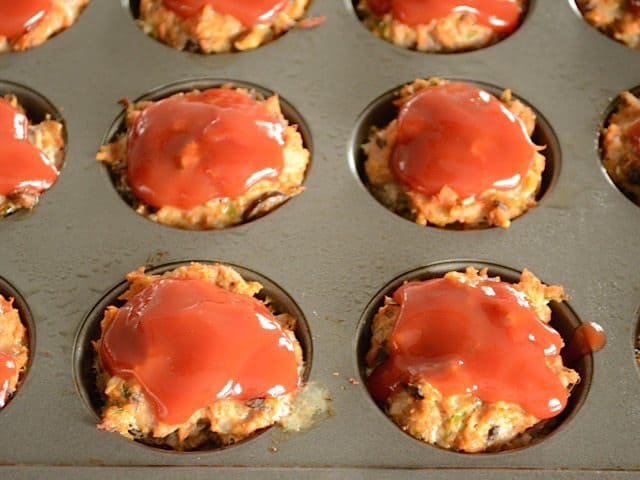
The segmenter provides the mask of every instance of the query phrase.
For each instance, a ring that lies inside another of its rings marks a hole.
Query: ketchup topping
[[[600,325],[594,322],[580,324],[575,330],[565,350],[564,355],[567,363],[573,363],[585,355],[594,353],[601,350],[606,344],[607,339],[603,329]]]
[[[243,195],[254,184],[264,179],[277,178],[283,167],[284,126],[265,106],[244,93],[227,88],[214,88],[198,94],[174,96],[157,102],[145,109],[135,121],[128,138],[128,180],[133,191],[140,200],[155,207],[171,206],[186,209],[195,207],[215,198]]]
[[[196,411],[219,399],[232,398],[243,400],[281,395],[295,390],[299,384],[298,368],[293,344],[265,306],[255,298],[230,292],[204,280],[186,279],[162,279],[151,284],[135,295],[120,309],[103,335],[99,353],[103,365],[109,373],[126,379],[135,378],[141,385],[159,420],[169,424],[184,423]]]
[[[51,0],[0,0],[0,35],[11,39],[21,35],[34,26],[47,12],[51,6]]]
[[[535,147],[528,135],[523,124],[494,96],[469,84],[454,82],[422,89],[409,98],[399,112],[397,140],[391,159],[391,169],[396,179],[411,189],[430,196],[438,194],[444,186],[451,187],[460,197],[465,198],[492,188],[501,190],[516,188],[525,176],[534,157]]]
[[[523,295],[506,282],[481,281],[473,287],[450,277],[420,282],[407,283],[394,292],[393,298],[400,306],[400,312],[387,344],[389,356],[368,378],[368,388],[375,400],[384,401],[406,383],[419,379],[429,382],[445,396],[470,393],[488,402],[504,401],[517,404],[540,419],[553,417],[564,409],[569,394],[545,361],[546,357],[559,354],[564,342],[557,332],[539,320]]]
[[[367,0],[368,7],[375,15],[380,16],[391,12],[394,18],[403,23],[412,26],[422,24],[428,24],[433,21],[442,19],[454,13],[469,13],[475,15],[479,23],[488,27],[497,32],[504,33],[509,33],[517,27],[522,11],[516,0]]]
[[[27,190],[38,192],[46,190],[56,181],[58,174],[56,169],[41,151],[28,141],[28,120],[26,115],[5,100],[0,97],[0,195],[7,196],[19,190]]]
[[[626,130],[626,135],[630,141],[633,147],[638,154],[640,154],[640,119],[631,124]]]
[[[191,17],[199,13],[206,5],[210,5],[215,11],[224,14],[233,16],[246,26],[252,26],[269,21],[272,17],[285,8],[289,0],[244,0],[240,1],[236,0],[163,0],[163,5],[181,16],[187,18]]]
[[[0,408],[4,407],[8,398],[11,381],[16,375],[17,371],[14,357],[0,351]]]

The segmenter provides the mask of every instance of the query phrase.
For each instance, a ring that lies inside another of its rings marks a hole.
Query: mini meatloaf
[[[490,226],[509,227],[511,220],[535,205],[545,166],[545,157],[538,152],[543,148],[535,145],[530,138],[536,126],[536,116],[532,109],[513,97],[510,90],[505,90],[500,99],[469,84],[433,78],[427,80],[419,79],[403,87],[395,104],[399,110],[398,117],[382,128],[372,128],[368,142],[362,146],[365,154],[364,171],[370,192],[387,208],[421,225],[450,226],[457,228],[474,228]]]
[[[522,274],[519,283],[512,284],[487,276],[487,272],[468,267],[465,272],[449,272],[443,278],[406,283],[388,297],[373,319],[371,329],[371,345],[366,357],[368,390],[391,419],[403,430],[419,440],[447,449],[464,452],[496,451],[528,445],[535,436],[545,433],[565,406],[571,389],[581,379],[575,371],[564,366],[559,352],[563,345],[561,336],[547,325],[551,318],[550,301],[563,301],[563,287],[545,285],[526,269]]]
[[[636,204],[640,205],[640,100],[630,92],[626,91],[621,93],[618,108],[609,118],[608,125],[604,128],[601,139],[602,156],[605,169],[616,186]]]
[[[518,27],[527,8],[527,0],[491,0],[480,5],[472,6],[467,2],[459,0],[434,0],[419,2],[412,0],[360,0],[357,4],[357,10],[367,28],[379,37],[401,47],[427,52],[458,52],[479,49],[495,43],[506,37]]]
[[[11,51],[22,51],[42,44],[54,35],[71,26],[82,12],[89,0],[14,0],[0,2],[0,53]]]
[[[279,100],[276,94],[264,100],[257,92],[226,87],[182,93],[155,102],[143,101],[127,105],[126,114],[126,132],[119,135],[113,143],[103,146],[96,157],[110,169],[117,190],[138,213],[158,223],[185,229],[218,229],[248,221],[265,214],[304,190],[302,184],[310,157],[297,126],[288,122],[281,112]],[[153,131],[145,126],[154,122],[157,127]],[[170,138],[170,143],[161,143],[164,137]]]
[[[101,322],[101,338],[94,344],[97,354],[97,385],[105,400],[98,428],[157,446],[182,450],[225,446],[248,438],[258,431],[282,422],[295,413],[294,402],[302,384],[303,353],[294,333],[296,319],[287,313],[273,311],[268,299],[263,302],[254,296],[263,289],[259,283],[245,280],[232,268],[224,265],[193,263],[159,275],[147,275],[142,268],[127,275],[129,289],[119,297],[125,304],[108,306]]]
[[[12,305],[13,299],[7,300],[0,294],[0,408],[3,408],[16,391],[22,376],[25,372],[29,353],[27,335],[26,330],[20,319],[19,313]]]
[[[303,16],[310,0],[269,0],[242,2],[234,0],[213,0],[203,1],[183,0],[140,0],[139,22],[144,32],[174,48],[205,53],[216,53],[254,49],[278,37],[295,26],[297,21]]]
[[[38,202],[40,195],[56,181],[64,159],[64,128],[62,123],[48,118],[38,124],[30,124],[27,114],[14,95],[10,94],[0,98],[0,219],[20,209],[32,209]]]
[[[640,1],[636,0],[577,0],[576,3],[587,22],[611,38],[632,48],[640,48]]]

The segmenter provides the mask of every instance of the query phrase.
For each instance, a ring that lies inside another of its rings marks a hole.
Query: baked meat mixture
[[[35,207],[41,194],[56,181],[64,159],[64,127],[62,123],[48,118],[38,124],[31,124],[25,111],[15,95],[10,94],[0,98],[0,219],[20,209],[31,209]]]
[[[487,272],[469,268],[464,272],[449,272],[442,278],[405,284],[388,297],[373,319],[371,327],[371,345],[366,358],[369,391],[391,419],[401,428],[415,438],[442,448],[465,452],[495,451],[526,445],[562,411],[572,388],[580,379],[578,373],[564,365],[560,353],[563,343],[559,334],[547,325],[551,319],[550,301],[562,301],[565,297],[562,287],[545,285],[526,269],[522,274],[519,283],[507,283],[487,276]]]
[[[226,86],[202,91],[180,93],[156,102],[144,101],[126,105],[126,131],[118,136],[113,143],[101,147],[96,158],[108,167],[118,191],[138,213],[158,223],[185,229],[218,229],[245,222],[265,214],[303,191],[302,185],[310,157],[297,126],[289,123],[282,113],[277,95],[265,99],[253,91]]]
[[[610,117],[601,137],[601,143],[603,164],[611,179],[621,191],[637,204],[640,205],[640,100],[632,93],[625,91],[620,94],[620,101],[617,109]]]
[[[98,428],[155,445],[183,450],[207,446],[224,446],[244,439],[263,429],[282,422],[293,413],[293,405],[302,383],[303,353],[294,333],[296,320],[287,313],[274,312],[268,300],[259,300],[254,296],[263,289],[259,283],[245,280],[233,268],[219,264],[193,264],[158,275],[146,275],[142,268],[127,275],[129,288],[120,298],[125,304],[107,307],[101,323],[101,337],[95,344],[97,355],[98,387],[106,399]]]
[[[295,26],[305,13],[309,0],[256,0],[240,2],[233,0],[214,0],[204,1],[182,0],[140,0],[139,22],[144,32],[176,49],[198,51],[204,53],[216,53],[254,49],[278,37]]]
[[[640,48],[640,2],[637,0],[575,0],[586,21],[608,36],[615,40],[632,48]]]
[[[400,111],[398,117],[382,128],[373,128],[367,142],[363,147],[366,157],[364,168],[370,191],[387,208],[419,224],[468,228],[491,226],[509,227],[511,220],[535,205],[545,166],[545,158],[540,152],[544,147],[535,146],[530,138],[536,125],[536,117],[532,109],[513,97],[510,90],[505,90],[499,100],[488,93],[467,84],[432,78],[427,80],[419,79],[403,87],[395,103]]]
[[[23,373],[25,372],[29,353],[26,329],[22,323],[18,312],[13,306],[13,299],[6,299],[0,294],[0,409],[4,407],[17,390]]]
[[[0,2],[0,53],[11,51],[22,51],[40,45],[56,34],[72,25],[83,11],[89,0],[14,0]]]
[[[472,2],[457,0],[430,0],[426,1],[406,0],[360,0],[357,4],[357,9],[367,28],[379,37],[401,47],[427,52],[458,52],[479,49],[495,43],[512,33],[519,26],[527,6],[526,0],[487,0],[479,2]]]

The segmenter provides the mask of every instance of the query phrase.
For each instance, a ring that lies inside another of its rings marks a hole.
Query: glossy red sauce
[[[272,17],[285,8],[289,0],[178,0],[163,0],[163,5],[181,16],[187,18],[196,15],[208,4],[217,12],[232,16],[239,20],[244,26],[251,26],[262,23],[268,22]]]
[[[151,284],[132,298],[120,309],[112,322],[103,334],[100,350],[101,362],[109,373],[126,379],[134,378],[139,382],[161,421],[170,424],[184,423],[195,411],[219,399],[232,398],[243,400],[281,395],[296,390],[299,382],[298,367],[292,343],[266,307],[255,298],[229,292],[207,281],[190,279],[163,279]]]
[[[603,329],[600,325],[594,322],[580,324],[575,330],[564,352],[564,358],[567,363],[571,363],[586,355],[594,353],[602,349],[606,344],[607,339]]]
[[[0,36],[8,37],[10,39],[21,35],[31,28],[47,13],[51,6],[51,0],[0,0]]]
[[[443,85],[425,88],[416,93],[404,104],[399,113],[397,138],[391,160],[391,169],[396,179],[409,188],[429,196],[438,194],[444,186],[450,186],[462,199],[492,188],[501,190],[516,188],[525,176],[534,158],[535,147],[521,122],[493,95],[465,83],[452,82]]]
[[[243,93],[229,89],[215,88],[193,95],[174,96],[157,102],[143,111],[134,124],[128,137],[128,181],[135,195],[144,202],[155,207],[171,206],[186,209],[195,207],[215,198],[239,196],[262,179],[277,178],[283,167],[284,126],[265,106]]]
[[[9,388],[12,378],[16,377],[17,371],[14,357],[0,351],[0,408],[4,407],[9,395]]]
[[[629,126],[626,130],[626,135],[630,141],[632,145],[638,154],[640,154],[640,121],[636,121]]]
[[[488,402],[504,401],[517,404],[540,419],[556,416],[566,405],[568,393],[545,361],[547,356],[558,354],[563,345],[560,335],[538,319],[523,295],[506,282],[482,281],[476,286],[469,286],[449,277],[421,282],[412,282],[404,285],[394,292],[393,298],[400,306],[399,316],[387,342],[388,358],[374,370],[368,381],[368,388],[375,400],[382,401],[405,384],[416,379],[422,379],[430,383],[445,396],[470,393]]]
[[[381,16],[391,12],[394,18],[407,25],[413,26],[421,24],[428,24],[433,21],[442,19],[454,13],[470,13],[476,16],[477,22],[490,28],[497,32],[506,33],[511,32],[517,27],[522,11],[516,0],[367,0],[368,7],[375,15]]]
[[[15,108],[5,100],[0,97],[0,195],[7,196],[19,190],[27,190],[40,192],[50,187],[57,180],[58,172],[41,151],[28,141],[28,119],[22,112]]]

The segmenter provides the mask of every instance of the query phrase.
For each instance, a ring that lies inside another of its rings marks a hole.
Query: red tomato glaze
[[[38,192],[44,191],[56,181],[58,172],[44,154],[28,141],[28,119],[22,112],[15,108],[5,100],[0,97],[0,195],[7,196],[19,190],[28,190]]]
[[[51,6],[51,0],[0,0],[0,36],[8,37],[10,39],[21,35],[31,28],[47,13]]]
[[[546,357],[558,354],[564,343],[558,333],[539,320],[523,295],[506,282],[482,281],[473,287],[451,278],[407,283],[394,292],[393,298],[401,306],[399,316],[387,342],[389,357],[374,370],[368,381],[368,387],[375,401],[385,401],[389,395],[414,379],[422,379],[430,383],[445,396],[470,393],[488,402],[504,401],[517,404],[540,419],[553,417],[563,410],[567,401],[568,393],[552,370],[547,366]]]
[[[9,387],[11,380],[17,373],[15,361],[14,357],[0,351],[0,408],[4,407],[8,398],[9,392]]]
[[[134,123],[128,138],[128,180],[133,191],[140,200],[155,207],[171,206],[186,209],[195,207],[215,198],[239,196],[260,180],[277,178],[283,167],[284,126],[267,108],[244,93],[229,89],[217,88],[193,95],[174,96],[157,102],[144,110]]]
[[[283,9],[289,0],[181,0],[163,0],[163,5],[181,16],[187,18],[198,14],[206,5],[210,5],[217,12],[233,16],[246,26],[252,26],[269,21],[272,17]]]
[[[219,399],[232,398],[243,400],[284,394],[295,390],[299,382],[298,367],[292,343],[266,307],[255,298],[230,292],[204,280],[186,279],[162,279],[151,284],[135,295],[122,307],[103,334],[100,350],[101,362],[109,373],[126,379],[135,378],[140,384],[156,412],[158,419],[169,424],[183,423],[196,411]]]
[[[404,104],[399,113],[397,138],[391,161],[391,169],[396,179],[409,188],[429,196],[438,194],[444,186],[450,186],[462,199],[490,189],[512,189],[519,185],[529,169],[536,150],[522,123],[493,95],[465,83],[452,82],[442,85],[425,88],[416,93]]]
[[[606,335],[602,327],[598,324],[594,322],[590,322],[581,324],[576,328],[571,337],[566,348],[563,356],[569,364],[578,360],[587,354],[591,354],[601,350],[606,344],[607,340]]]
[[[453,13],[470,13],[475,15],[478,22],[500,33],[507,33],[512,31],[517,27],[522,11],[516,0],[367,0],[367,5],[374,14],[380,16],[391,12],[394,18],[407,25],[413,26],[421,24],[428,24],[432,21],[442,19]]]
[[[633,122],[630,126],[628,126],[625,133],[628,139],[630,140],[631,144],[637,153],[640,154],[640,120]]]

